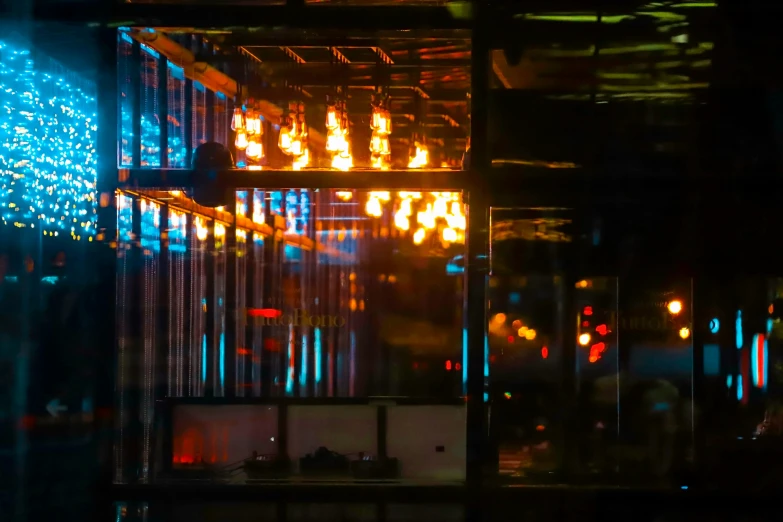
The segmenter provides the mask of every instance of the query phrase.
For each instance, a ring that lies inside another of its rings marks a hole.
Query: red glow
[[[591,316],[593,314],[593,310],[591,306],[585,306],[583,310],[583,315],[587,316]]]
[[[766,384],[765,379],[766,376],[764,371],[765,365],[765,356],[766,356],[764,348],[765,342],[765,335],[760,333],[757,337],[757,344],[754,348],[756,351],[756,374],[758,377],[757,387],[764,388]]]
[[[252,355],[252,351],[248,349],[244,348],[237,348],[237,354],[240,355]]]
[[[601,335],[607,335],[608,331],[607,325],[603,324],[596,326],[596,332]]]
[[[418,362],[414,362],[413,365],[413,369],[418,369],[419,367],[419,366]]]
[[[36,423],[36,417],[28,415],[21,418],[20,423],[20,428],[24,430],[28,430],[33,429]]]
[[[589,321],[583,321],[582,323],[582,327],[589,327],[590,324]]]
[[[269,351],[277,352],[280,351],[280,344],[277,340],[273,339],[267,339],[265,340],[264,341],[264,348]]]
[[[543,359],[547,359],[549,354],[548,348],[547,346],[543,346],[541,350],[541,355]]]
[[[591,346],[589,355],[588,360],[591,363],[595,363],[601,358],[601,354],[606,350],[606,344],[601,342]]]
[[[541,432],[546,430],[544,429],[546,429],[544,425],[537,425],[536,427],[536,431]]]
[[[509,343],[513,343],[514,341],[514,336],[508,336],[507,340],[508,340]]]
[[[448,372],[449,371],[452,369],[452,362],[449,360],[447,360],[445,364],[445,368]]]
[[[282,311],[275,309],[249,308],[248,307],[247,311],[248,317],[276,318],[282,316]]]
[[[456,371],[460,371],[461,369],[461,365],[460,363],[456,363],[455,365],[455,369]]]
[[[496,355],[492,354],[494,355],[490,355],[489,359],[490,363],[495,363],[496,361]]]

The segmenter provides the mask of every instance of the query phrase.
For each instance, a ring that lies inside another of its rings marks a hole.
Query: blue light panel
[[[4,224],[42,229],[44,235],[68,234],[75,239],[92,238],[95,231],[96,203],[96,163],[95,137],[97,133],[97,104],[94,96],[68,83],[65,79],[36,70],[30,51],[0,40],[0,218]]]

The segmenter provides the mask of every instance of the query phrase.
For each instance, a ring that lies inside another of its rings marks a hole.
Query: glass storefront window
[[[120,308],[120,378],[127,437],[131,435],[137,410],[141,416],[134,435],[149,441],[153,436],[170,437],[174,469],[181,471],[203,463],[219,464],[250,458],[253,451],[278,452],[281,446],[248,439],[254,421],[240,421],[248,415],[266,415],[276,425],[281,407],[286,411],[286,448],[294,464],[323,445],[342,454],[388,455],[404,461],[398,475],[411,480],[458,482],[464,479],[464,396],[467,374],[464,335],[463,257],[466,232],[466,210],[459,192],[296,190],[273,191],[253,190],[238,192],[234,212],[196,207],[183,195],[174,191],[159,204],[144,195],[121,195],[123,225],[130,230],[118,246],[124,261],[118,274],[119,291],[137,305]],[[145,445],[140,460],[124,446],[117,481],[154,481],[154,471],[171,467],[153,447]],[[430,426],[431,434],[414,443],[410,438],[410,426]],[[230,406],[237,397],[262,399],[256,406]],[[377,440],[380,414],[385,418],[382,439]],[[217,410],[205,398],[225,398]],[[158,401],[172,399],[173,409],[162,409]],[[172,422],[172,431],[162,431],[157,423]],[[279,402],[286,399],[311,399],[319,402]],[[139,226],[141,243],[132,242]],[[270,440],[283,436],[273,429]]]
[[[121,141],[119,166],[134,168],[190,168],[191,150],[209,141],[228,147],[238,168],[290,169],[325,168],[344,170],[462,169],[468,142],[471,41],[467,32],[433,31],[427,45],[414,49],[406,32],[387,32],[379,39],[358,35],[339,45],[329,44],[329,36],[289,30],[273,45],[264,33],[239,31],[226,35],[219,46],[210,36],[152,29],[132,29],[119,31],[118,65],[122,98],[119,131]],[[233,53],[247,65],[244,75],[217,66],[225,53]],[[213,55],[202,67],[192,67],[193,50],[199,57]],[[334,83],[334,77],[344,75],[347,81]],[[141,122],[132,122],[137,112]]]
[[[591,169],[591,175],[664,174],[665,169],[698,148],[700,142],[694,138],[702,124],[708,89],[711,85],[715,34],[708,32],[696,34],[683,28],[715,15],[716,3],[694,4],[694,9],[673,11],[669,4],[655,4],[643,17],[637,13],[611,14],[587,11],[580,13],[515,13],[509,4],[509,12],[498,14],[493,23],[497,28],[489,58],[492,70],[488,103],[491,123],[489,131],[490,150],[493,166],[499,169],[545,169],[552,175],[568,175],[579,169]],[[606,36],[597,39],[596,34],[607,35],[625,24],[634,24],[634,40]],[[670,26],[674,19],[683,26]],[[596,31],[584,31],[588,26]]]
[[[612,269],[612,264],[599,254],[605,241],[618,241],[615,231],[571,209],[492,209],[492,269],[489,288],[488,373],[491,411],[490,434],[498,450],[499,474],[512,480],[531,482],[657,483],[682,481],[692,467],[696,415],[694,409],[693,291],[690,278],[658,275],[629,258],[622,262],[623,276],[592,276],[599,270]],[[670,246],[656,245],[673,254]]]

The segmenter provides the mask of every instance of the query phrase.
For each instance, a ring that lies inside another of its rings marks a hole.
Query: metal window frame
[[[381,7],[305,6],[294,0],[289,0],[286,6],[223,6],[219,9],[201,5],[184,10],[178,5],[108,3],[106,10],[75,10],[59,4],[35,9],[36,20],[98,25],[97,40],[101,49],[99,115],[102,131],[99,135],[99,187],[101,206],[98,218],[99,238],[116,238],[116,209],[112,201],[118,190],[154,188],[174,190],[189,187],[188,170],[148,169],[122,169],[117,167],[119,93],[116,50],[117,28],[123,26],[186,27],[192,28],[286,26],[303,29],[366,30],[371,19],[371,30],[470,29],[473,45],[471,64],[472,115],[471,120],[472,164],[470,171],[354,171],[346,172],[307,170],[302,172],[233,170],[220,173],[219,178],[224,190],[291,188],[412,189],[462,191],[469,206],[466,263],[465,317],[468,331],[467,470],[465,487],[424,488],[412,487],[370,488],[369,496],[351,494],[347,498],[382,502],[389,497],[389,489],[399,492],[401,499],[415,503],[441,500],[465,504],[469,513],[479,514],[487,440],[483,374],[486,303],[489,198],[484,183],[491,167],[487,144],[487,97],[489,88],[489,56],[491,28],[487,22],[488,13],[483,1],[473,0],[472,18],[457,18],[445,7]],[[139,486],[117,486],[106,499],[131,500]],[[293,486],[297,499],[322,498],[318,487],[308,489],[307,496],[301,487]],[[116,269],[116,258],[106,263],[105,277],[111,277]],[[156,486],[141,486],[141,495],[147,497]],[[107,292],[107,305],[114,306],[115,292]],[[117,339],[107,336],[105,345],[114,347]],[[105,396],[114,398],[113,388],[104,387]],[[106,467],[106,483],[111,483],[111,470]],[[113,324],[106,331],[113,335]]]

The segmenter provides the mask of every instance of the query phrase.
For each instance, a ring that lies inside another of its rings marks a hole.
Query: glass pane
[[[694,362],[693,335],[693,297],[691,280],[676,275],[661,259],[674,260],[683,257],[676,237],[665,227],[652,234],[643,223],[655,218],[640,208],[628,214],[621,228],[613,217],[618,208],[599,206],[589,212],[566,209],[493,209],[489,301],[489,398],[491,405],[491,437],[498,448],[500,476],[519,481],[620,484],[663,484],[679,487],[691,469],[696,417],[693,411]],[[623,276],[585,275],[616,270]],[[626,244],[619,260],[615,246]]]
[[[776,451],[776,442],[781,434],[780,393],[781,377],[780,338],[781,278],[747,277],[705,282],[703,292],[709,304],[701,315],[704,334],[704,362],[705,398],[701,414],[705,422],[707,465],[713,485],[726,486],[730,478],[724,475],[731,470],[731,480],[741,480],[744,488],[760,488],[775,475],[768,464]]]
[[[187,168],[188,150],[213,141],[229,149],[238,167],[300,170],[305,168],[364,169],[462,169],[469,128],[470,46],[469,33],[433,31],[414,39],[405,31],[381,33],[370,38],[365,34],[333,36],[290,30],[276,34],[274,41],[264,32],[237,31],[227,35],[219,50],[202,35],[155,29],[155,40],[138,30],[120,30],[118,55],[119,81],[122,98],[120,120],[120,165],[134,167],[133,148],[141,150],[136,167],[160,167],[163,154],[168,154],[168,168]],[[246,73],[231,76],[213,65],[197,68],[177,56],[190,56],[193,51],[207,64],[219,64],[227,54],[235,54]],[[158,76],[165,60],[168,88],[162,89]],[[133,138],[135,112],[140,113],[140,137]],[[237,96],[236,85],[245,86],[247,99]],[[161,143],[162,125],[166,125],[167,143]]]
[[[663,165],[671,165],[697,150],[700,143],[695,137],[701,128],[710,85],[716,35],[709,31],[697,34],[689,28],[717,15],[715,3],[702,3],[674,13],[667,4],[651,4],[643,17],[631,7],[611,14],[592,12],[570,13],[523,13],[499,15],[497,34],[490,57],[492,67],[489,103],[491,156],[494,167],[510,169],[531,168],[550,169],[564,176],[576,169],[598,165],[603,169],[592,171],[596,175],[605,175],[612,171],[660,173]],[[631,25],[635,29],[633,42],[612,36],[612,32]],[[604,36],[598,43],[593,30]]]
[[[693,438],[693,394],[692,297],[690,279],[648,277],[588,278],[577,282],[578,324],[577,345],[580,380],[580,409],[586,429],[582,470],[598,473],[608,479],[640,484],[663,480],[671,481],[686,476],[692,462]]]
[[[461,193],[297,190],[237,192],[234,208],[204,209],[179,192],[119,196],[118,292],[120,383],[125,428],[119,442],[118,482],[184,479],[199,466],[241,462],[255,455],[276,455],[290,463],[275,475],[308,474],[309,455],[321,445],[345,457],[347,478],[385,472],[402,479],[459,483],[465,477],[465,414],[463,397],[466,377],[463,325],[463,269],[466,217]],[[143,445],[140,456],[123,443],[132,436],[148,441],[156,437],[170,441],[171,456],[160,446]],[[384,472],[355,455],[400,459]],[[349,402],[279,402],[283,398],[357,399]],[[243,474],[232,475],[231,482],[244,483],[258,476],[251,463]],[[432,426],[427,435],[411,439],[410,425]],[[254,403],[230,405],[236,397],[265,399]],[[173,402],[172,409],[161,409],[160,399],[191,398]],[[223,402],[198,401],[202,397],[223,397]],[[281,428],[278,411],[288,424]],[[379,402],[369,397],[390,397]]]
[[[562,467],[563,433],[561,388],[563,375],[563,357],[571,347],[565,328],[570,314],[566,306],[566,255],[574,234],[570,231],[572,213],[559,209],[491,209],[491,275],[489,285],[489,351],[488,358],[489,398],[492,414],[491,437],[497,445],[499,454],[499,471],[502,476],[523,480],[551,481]]]
[[[96,501],[88,490],[97,478],[96,468],[82,463],[95,459],[95,413],[105,395],[100,392],[110,369],[100,347],[109,340],[101,337],[110,318],[101,302],[100,271],[108,249],[95,242],[97,200],[97,89],[92,77],[78,68],[83,64],[55,41],[75,42],[72,34],[58,32],[58,26],[47,26],[44,32],[58,35],[43,39],[19,23],[0,32],[0,266],[0,469],[0,518],[23,517],[32,520],[55,510],[69,519],[84,518]],[[89,56],[92,50],[88,38],[81,53]]]

